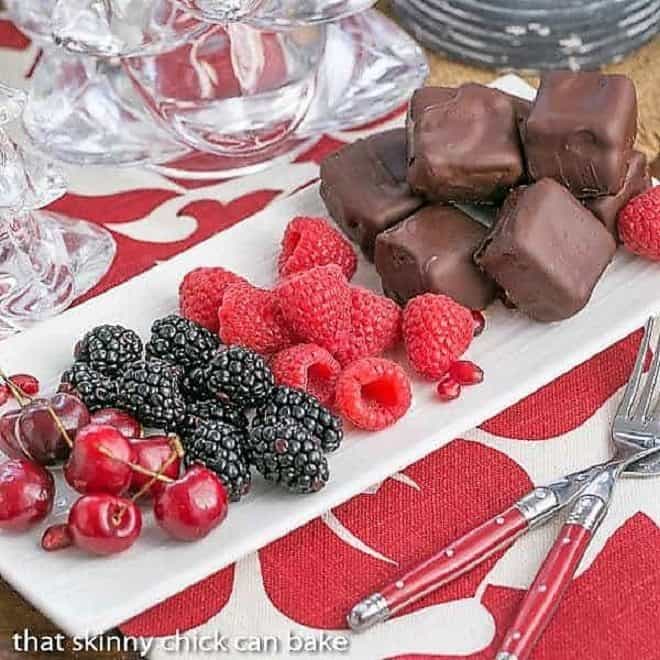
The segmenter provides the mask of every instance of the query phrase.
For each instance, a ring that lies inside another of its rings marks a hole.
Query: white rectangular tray
[[[253,492],[240,503],[232,506],[227,521],[206,539],[195,544],[182,544],[167,540],[146,515],[144,534],[130,551],[112,558],[89,558],[72,549],[51,555],[39,550],[39,531],[18,536],[0,535],[0,572],[15,588],[69,634],[79,635],[103,632],[298,527],[444,445],[640,327],[650,314],[660,312],[660,265],[637,259],[621,249],[585,310],[565,323],[547,325],[536,323],[497,304],[488,312],[488,330],[471,347],[469,356],[483,367],[487,378],[480,386],[467,389],[459,400],[450,404],[437,403],[432,385],[415,381],[413,407],[404,419],[390,429],[374,434],[350,431],[340,451],[330,456],[331,481],[321,493],[303,497],[286,494],[255,476]],[[152,320],[176,310],[178,284],[187,271],[201,265],[223,265],[249,278],[255,285],[272,285],[278,245],[287,222],[297,214],[324,215],[316,185],[290,198],[275,203],[257,215],[107,293],[0,344],[0,363],[7,372],[29,372],[38,376],[45,388],[55,388],[60,373],[69,365],[74,340],[98,323],[115,322],[132,327],[146,337]],[[378,280],[372,266],[361,261],[356,282],[378,290]]]

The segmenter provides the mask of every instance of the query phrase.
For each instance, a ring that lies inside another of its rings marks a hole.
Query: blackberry
[[[94,412],[100,409],[115,406],[117,400],[118,388],[116,381],[93,369],[89,364],[82,362],[75,362],[69,369],[62,374],[59,390],[75,394],[83,401],[90,412]]]
[[[251,474],[249,466],[244,454],[244,446],[247,441],[247,432],[229,424],[214,420],[206,420],[201,423],[184,442],[185,456],[184,461],[186,466],[196,463],[201,463],[217,474],[227,489],[231,501],[237,501],[250,490],[251,482]]]
[[[325,486],[329,478],[328,464],[319,443],[310,432],[300,425],[290,421],[281,421],[271,424],[259,425],[252,429],[249,439],[249,452],[251,460],[257,469],[267,480],[275,482],[292,492],[302,494],[317,492]]]
[[[332,452],[339,448],[344,436],[342,419],[333,414],[313,396],[301,390],[284,386],[278,386],[273,391],[270,400],[257,410],[252,426],[272,424],[278,421],[292,420],[307,429],[319,442],[323,451],[327,453]]]
[[[143,425],[168,431],[175,431],[185,416],[185,402],[178,384],[182,373],[179,368],[164,361],[163,360],[141,361],[133,364],[120,376],[118,383],[119,391],[118,406],[133,414]]]
[[[219,348],[219,341],[216,335],[194,322],[176,315],[170,315],[154,322],[151,329],[151,337],[145,348],[147,358],[158,358],[182,367],[187,370],[195,367],[206,366]]]
[[[214,398],[207,385],[205,373],[203,367],[196,367],[186,372],[181,382],[181,387],[184,397],[187,402],[191,403],[209,400]]]
[[[274,378],[272,372],[262,357],[256,353],[242,347],[235,346],[222,351],[215,356],[204,371],[206,386],[215,398],[227,401],[242,408],[254,407],[262,404],[269,398],[274,387]]]
[[[183,421],[180,426],[181,433],[185,438],[197,428],[202,422],[211,420],[223,422],[242,429],[247,429],[249,422],[243,410],[229,404],[214,400],[206,400],[197,402],[189,403],[186,408],[186,413]]]
[[[132,330],[119,325],[101,325],[88,332],[77,344],[74,350],[76,361],[88,363],[94,370],[108,376],[118,376],[126,367],[143,358],[143,343],[139,336]]]

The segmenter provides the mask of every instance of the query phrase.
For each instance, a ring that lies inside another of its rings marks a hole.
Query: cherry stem
[[[158,480],[167,483],[173,483],[174,480],[159,472],[154,472],[138,464],[129,461],[125,461],[116,457],[112,452],[103,446],[98,447],[99,452],[108,457],[129,466],[134,471],[144,475],[150,477],[154,480]]]
[[[20,407],[23,407],[33,400],[29,395],[28,395],[15,383],[8,377],[2,369],[0,369],[0,378],[5,384],[9,389],[11,393],[16,400]]]
[[[148,482],[144,484],[142,488],[132,496],[132,501],[136,501],[146,493],[154,484],[158,480],[166,480],[172,484],[175,480],[165,476],[164,473],[177,459],[181,459],[184,454],[184,450],[179,437],[180,436],[174,435],[170,437],[170,446],[172,451],[169,457],[162,464],[160,468]]]

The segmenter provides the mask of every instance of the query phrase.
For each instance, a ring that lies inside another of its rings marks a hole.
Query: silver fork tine
[[[650,342],[651,335],[654,327],[655,319],[651,316],[646,324],[643,338],[640,345],[633,371],[629,380],[616,415],[623,415],[626,417],[631,417],[635,398],[638,391],[643,371],[643,368]]]
[[[636,418],[641,415],[643,421],[647,421],[651,406],[654,400],[654,396],[660,373],[660,336],[655,348],[654,357],[648,373],[644,387],[641,394],[639,404],[635,413]]]

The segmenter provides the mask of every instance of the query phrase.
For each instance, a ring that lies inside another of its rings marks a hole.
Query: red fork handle
[[[496,660],[526,660],[554,615],[563,596],[570,584],[581,560],[591,540],[594,530],[579,524],[567,523],[563,527],[550,552],[547,556],[524,600],[515,620],[507,632]]]
[[[372,595],[355,606],[348,618],[349,625],[355,630],[363,630],[373,624],[376,620],[384,620],[406,606],[414,602],[465,573],[497,551],[511,545],[515,539],[528,529],[529,522],[517,507],[513,506],[506,511],[477,527],[385,586],[377,593]]]

